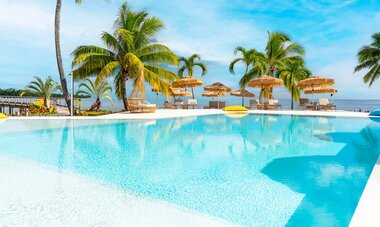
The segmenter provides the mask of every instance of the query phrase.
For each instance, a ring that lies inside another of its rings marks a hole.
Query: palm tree
[[[290,61],[302,61],[302,57],[305,55],[304,49],[300,44],[291,41],[289,37],[285,34],[281,32],[271,32],[273,33],[268,32],[268,41],[265,49],[264,56],[265,56],[264,60],[267,65],[269,72],[268,72],[270,76],[275,76],[277,68],[285,66],[286,63]]]
[[[67,105],[70,111],[70,100],[68,92],[67,83],[67,81],[65,75],[63,66],[61,50],[60,41],[60,20],[61,16],[62,0],[57,0],[56,6],[55,17],[55,43],[56,55],[58,70],[60,77],[60,79],[62,90],[63,95],[65,99]],[[75,3],[79,4],[82,3],[82,0],[75,0]]]
[[[115,92],[118,98],[123,100],[124,108],[128,110],[128,105],[126,91],[126,84],[127,80],[131,80],[136,83],[137,79],[142,77],[146,82],[159,88],[162,93],[167,94],[168,90],[167,82],[176,79],[177,75],[161,66],[167,64],[178,65],[178,59],[172,51],[167,46],[151,42],[156,39],[158,32],[165,26],[158,18],[150,16],[146,11],[132,11],[125,2],[121,7],[117,18],[114,25],[115,32],[112,34],[105,32],[102,34],[101,39],[107,48],[95,46],[81,46],[74,50],[72,54],[74,58],[72,65],[74,78],[79,79],[85,79],[92,76],[96,76],[98,81],[102,81],[112,76],[115,76]]]
[[[245,65],[245,72],[239,82],[240,89],[242,90],[242,106],[244,106],[245,87],[246,87],[249,81],[256,77],[260,76],[260,74],[264,73],[265,64],[263,64],[264,57],[263,54],[254,49],[251,49],[247,50],[244,48],[240,46],[238,46],[234,51],[235,56],[239,51],[242,55],[242,57],[235,58],[230,64],[229,66],[229,70],[231,74],[235,74],[234,68],[235,64],[239,62],[243,62]],[[252,68],[250,71],[250,67]]]
[[[90,111],[96,110],[97,112],[101,107],[101,103],[103,99],[108,99],[114,106],[114,102],[109,92],[112,92],[112,88],[108,83],[107,81],[103,81],[96,83],[89,79],[85,79],[87,83],[81,83],[78,88],[85,88],[85,90],[80,90],[75,94],[78,95],[84,95],[96,99],[95,103],[91,106]]]
[[[288,90],[291,94],[291,110],[293,110],[294,106],[294,101],[298,101],[300,96],[300,90],[297,85],[298,82],[307,78],[311,76],[312,74],[310,70],[305,67],[303,62],[301,61],[290,61],[286,63],[285,64],[285,65],[277,70],[278,77],[279,77],[284,81],[284,85]]]
[[[182,57],[179,58],[179,63],[183,62],[182,66],[179,66],[178,75],[182,78],[186,77],[186,76],[184,76],[185,71],[187,71],[187,78],[188,77],[193,77],[193,74],[195,66],[198,66],[202,71],[201,77],[202,76],[204,76],[207,72],[207,68],[205,64],[201,62],[201,59],[199,55],[198,54],[194,54],[188,58]],[[193,100],[194,98],[194,93],[193,88],[191,88],[192,94]]]
[[[50,99],[53,94],[58,91],[61,91],[61,86],[49,76],[49,78],[48,76],[44,82],[40,77],[35,76],[35,81],[30,82],[30,84],[26,86],[24,90],[20,95],[21,97],[25,94],[33,95],[38,97],[42,97],[44,100],[44,106],[48,108],[49,110],[50,106]]]
[[[373,42],[368,46],[363,46],[357,55],[358,55],[358,60],[359,64],[355,67],[354,72],[358,72],[365,69],[369,69],[369,71],[365,74],[363,78],[364,82],[369,84],[370,87],[380,76],[380,33],[376,33],[372,35],[372,37]]]

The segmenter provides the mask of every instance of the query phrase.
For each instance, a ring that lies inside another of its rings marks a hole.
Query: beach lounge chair
[[[174,102],[174,108],[177,109],[183,109],[184,105],[184,101],[180,99],[175,99]]]
[[[309,103],[309,99],[307,98],[301,98],[299,99],[298,108],[301,109],[305,109],[306,104]]]
[[[319,110],[336,110],[336,106],[329,103],[329,100],[325,98],[320,98],[318,101],[319,104],[318,109]]]
[[[282,109],[282,105],[278,104],[278,100],[272,99],[268,100],[268,102],[267,109],[270,110],[275,110]]]
[[[188,103],[186,107],[189,109],[191,108],[194,109],[198,108],[197,100],[195,99],[188,99]]]
[[[164,104],[164,109],[174,109],[174,108],[173,104],[169,101],[165,101]]]
[[[155,104],[151,104],[141,99],[137,98],[129,98],[128,101],[128,105],[130,113],[154,113],[156,110],[156,106]]]
[[[260,103],[259,102],[259,101],[255,99],[251,99],[250,101],[249,99],[249,109],[253,110],[254,109],[260,109],[258,107]]]
[[[204,109],[221,109],[225,107],[226,103],[227,102],[221,101],[209,101],[209,106],[205,106]]]

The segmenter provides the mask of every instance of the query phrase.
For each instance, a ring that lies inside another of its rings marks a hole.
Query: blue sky
[[[305,0],[284,1],[262,0],[236,0],[232,2],[227,0],[194,0],[190,1],[176,0],[157,1],[153,0],[128,1],[134,9],[145,9],[162,20],[167,27],[159,34],[158,41],[167,45],[178,54],[185,56],[197,53],[206,61],[209,67],[209,72],[204,78],[206,84],[219,81],[236,88],[242,70],[237,70],[237,75],[233,76],[228,71],[228,64],[234,58],[233,51],[237,45],[263,50],[267,39],[267,31],[281,31],[290,35],[292,39],[305,47],[307,65],[315,74],[337,79],[335,87],[339,90],[336,98],[356,98],[379,99],[380,80],[370,88],[361,81],[362,73],[353,74],[358,49],[364,45],[370,43],[370,37],[380,26],[380,3],[375,0],[323,0],[319,1]],[[37,0],[0,0],[0,88],[12,87],[23,88],[35,75],[44,76],[51,75],[58,79],[55,57],[53,29],[55,1]],[[100,45],[99,36],[102,31],[109,31],[119,7],[123,1],[117,0],[104,1],[98,0],[85,0],[83,5],[75,5],[73,0],[64,0],[62,15],[62,47],[66,72],[69,73],[71,60],[70,53],[75,47],[85,44],[95,44]],[[284,89],[278,88],[274,94],[283,97],[288,95]]]

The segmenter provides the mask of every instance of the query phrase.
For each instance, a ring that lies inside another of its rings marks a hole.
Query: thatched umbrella
[[[209,91],[224,92],[231,92],[232,90],[232,89],[226,86],[222,83],[221,82],[217,82],[210,85],[209,85],[205,87],[204,88],[205,91]]]
[[[313,96],[313,102],[314,100],[314,94],[330,94],[332,99],[333,94],[339,91],[331,87],[319,87],[317,88],[310,88],[304,89],[304,93],[307,94],[312,94]]]
[[[314,94],[316,94],[318,93],[313,90],[320,89],[333,85],[335,83],[334,79],[319,77],[321,76],[313,76],[311,77],[306,79],[298,82],[298,87],[306,90],[310,90],[308,94],[313,94],[313,103],[314,101]]]
[[[179,96],[177,97],[184,96],[191,96],[192,94],[192,93],[183,89],[179,88],[169,87],[169,91],[172,96],[176,97]]]
[[[205,92],[201,95],[204,97],[213,97],[211,98],[217,97],[226,96],[226,92],[222,91],[209,91]],[[217,101],[218,105],[218,110],[219,108],[219,100]]]
[[[309,88],[313,89],[319,87],[325,87],[329,86],[334,85],[335,82],[334,79],[320,77],[318,76],[313,76],[311,77],[306,79],[298,82],[298,87],[305,89],[309,89]]]
[[[204,81],[196,78],[191,77],[188,77],[181,79],[172,83],[172,87],[175,88],[191,88],[192,90],[192,97],[194,98],[193,86],[194,87],[195,87],[203,85]]]
[[[256,96],[254,94],[249,92],[244,88],[242,89],[244,90],[240,89],[238,90],[230,93],[231,96],[242,97],[242,106],[245,106],[244,98],[246,97],[248,98],[252,98]]]
[[[231,96],[242,97],[243,95],[243,91],[240,89],[236,91],[230,93]],[[254,98],[256,96],[253,93],[249,92],[246,90],[244,92],[244,97],[250,98]]]
[[[335,89],[330,87],[321,87],[319,88],[311,89],[309,88],[304,90],[304,93],[307,94],[333,94],[339,91]]]
[[[283,85],[283,80],[267,75],[265,75],[261,77],[260,78],[249,81],[248,84],[249,87],[257,88],[261,88],[264,92],[269,93],[271,97],[272,95],[270,91],[272,88]]]

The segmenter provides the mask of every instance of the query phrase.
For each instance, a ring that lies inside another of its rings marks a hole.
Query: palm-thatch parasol
[[[230,93],[231,96],[242,97],[243,95],[243,91],[240,89],[236,91]],[[256,96],[253,93],[249,92],[246,90],[244,92],[244,97],[250,98],[254,98]]]
[[[172,87],[175,88],[191,88],[192,90],[192,97],[194,98],[193,86],[194,87],[195,87],[203,85],[204,81],[196,78],[191,77],[188,77],[181,79],[172,83]]]
[[[201,95],[204,97],[217,97],[226,96],[226,92],[225,92],[210,91],[206,92],[205,92]]]
[[[221,82],[217,82],[210,85],[209,85],[205,87],[204,88],[205,91],[209,91],[226,92],[231,92],[232,90],[232,89],[226,86],[222,83]]]
[[[315,90],[324,88],[332,85],[336,83],[335,82],[334,79],[320,77],[315,75],[316,76],[313,76],[304,80],[299,81],[298,83],[298,87],[303,89],[308,90],[309,93],[307,94],[313,94],[313,103],[314,101],[314,94],[322,94],[320,93],[314,92]],[[323,93],[327,93],[326,92],[322,92],[322,90],[319,90]]]
[[[306,89],[309,88],[314,89],[312,88],[321,87],[325,87],[333,85],[335,83],[334,79],[320,77],[318,76],[313,76],[311,77],[301,81],[300,82],[299,80],[298,87]]]
[[[183,89],[179,88],[169,87],[169,91],[172,96],[176,97],[179,96],[177,97],[184,96],[191,96],[192,94],[192,93]]]
[[[269,96],[272,96],[271,91],[272,88],[283,85],[283,80],[268,75],[264,75],[257,79],[252,80],[248,82],[248,86],[250,87],[257,88],[261,88],[264,93],[269,94]]]
[[[226,96],[226,92],[224,91],[209,91],[205,92],[201,95],[204,97],[213,97],[211,98],[217,97]],[[219,100],[217,100],[217,107],[219,110]]]
[[[337,92],[337,90],[333,88],[329,87],[318,87],[320,88],[311,89],[309,88],[304,90],[304,93],[307,94],[333,94]]]

